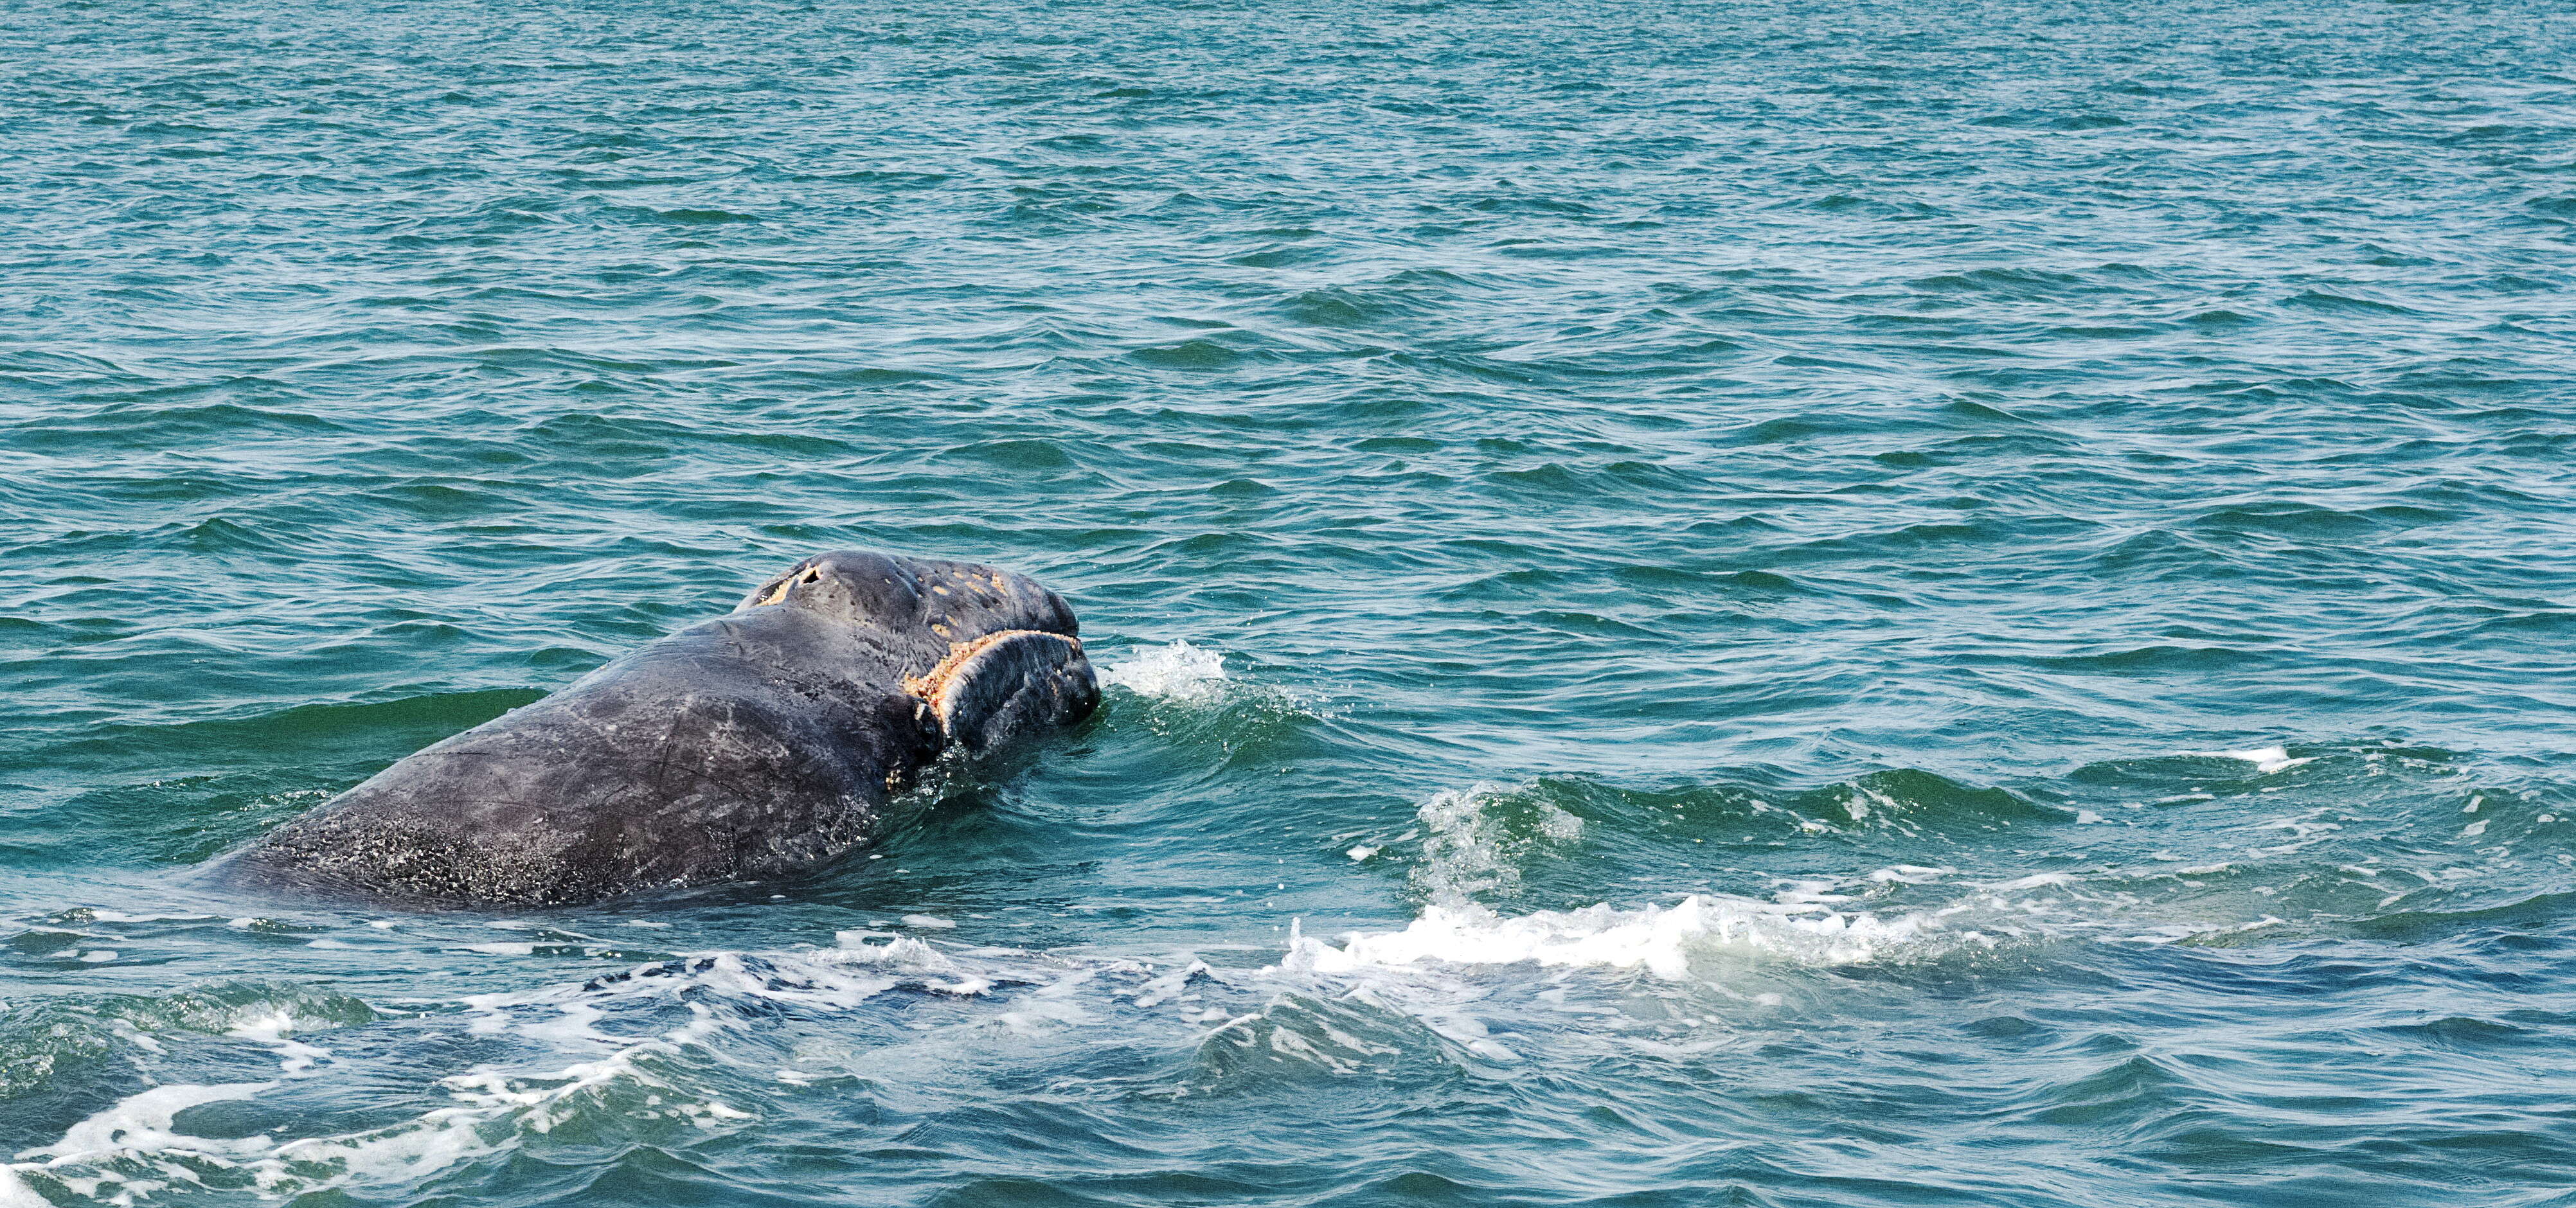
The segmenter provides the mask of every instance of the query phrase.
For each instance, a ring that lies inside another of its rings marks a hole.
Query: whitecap
[[[2254,764],[2258,774],[2267,775],[2313,762],[2315,757],[2291,757],[2283,746],[2274,746],[2234,751],[2191,751],[2183,754],[2198,757],[2236,759]]]

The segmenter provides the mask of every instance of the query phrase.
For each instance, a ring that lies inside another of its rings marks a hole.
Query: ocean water
[[[0,1205],[2353,1205],[2576,1205],[2576,17],[2553,3],[1623,3],[376,3],[18,0],[0,27]],[[1074,602],[1109,684],[1100,715],[1023,766],[959,767],[884,846],[798,880],[545,913],[420,912],[223,894],[188,874],[397,759],[731,602],[786,561],[841,545],[979,558],[1035,573]]]

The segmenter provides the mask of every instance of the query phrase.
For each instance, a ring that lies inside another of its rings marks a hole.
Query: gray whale
[[[762,585],[728,615],[687,627],[615,660],[557,693],[412,754],[228,859],[226,879],[287,880],[393,898],[531,906],[575,905],[633,891],[765,878],[809,869],[876,841],[889,823],[890,800],[946,749],[982,752],[1078,722],[1098,704],[1099,691],[1066,602],[1028,577],[982,565],[838,550],[805,559]]]

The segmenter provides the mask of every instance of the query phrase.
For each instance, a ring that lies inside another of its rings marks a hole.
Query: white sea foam
[[[2233,751],[2191,751],[2184,754],[2200,757],[2236,759],[2254,764],[2258,774],[2267,775],[2313,762],[2315,757],[2291,757],[2283,746],[2275,746]]]
[[[1866,875],[1869,881],[1878,883],[1929,884],[1957,874],[1958,869],[1947,866],[1924,866],[1899,864],[1876,870]]]
[[[328,1050],[294,1038],[294,1033],[314,1030],[316,1025],[295,1016],[291,1011],[280,1009],[239,1021],[226,1034],[271,1045],[281,1058],[281,1072],[288,1076],[303,1076],[314,1070],[318,1063],[330,1057]]]
[[[1118,663],[1102,670],[1098,676],[1104,684],[1116,685],[1143,696],[1191,702],[1204,702],[1216,698],[1228,676],[1220,653],[1203,649],[1183,639],[1167,645],[1148,647],[1130,653]]]
[[[1864,962],[1917,944],[1936,923],[1914,914],[1885,919],[1867,912],[1842,912],[1817,902],[1768,902],[1721,894],[1693,894],[1670,906],[1648,905],[1628,911],[1602,904],[1571,911],[1504,916],[1480,905],[1430,906],[1401,932],[1347,933],[1339,947],[1295,933],[1279,969],[1334,974],[1366,968],[1428,964],[1497,965],[1521,963],[1565,967],[1641,968],[1667,980],[1685,979],[1693,953],[1729,949],[1776,954],[1805,964],[1834,965]]]
[[[0,1208],[54,1208],[52,1201],[39,1194],[25,1182],[13,1167],[0,1163]]]
[[[42,1159],[49,1167],[91,1161],[130,1151],[161,1151],[185,1143],[229,1148],[243,1143],[185,1136],[174,1131],[174,1117],[183,1110],[213,1102],[248,1099],[277,1085],[273,1082],[209,1085],[182,1084],[153,1087],[127,1097],[71,1126],[59,1142],[20,1153],[21,1159]],[[265,1144],[265,1137],[244,1139]]]

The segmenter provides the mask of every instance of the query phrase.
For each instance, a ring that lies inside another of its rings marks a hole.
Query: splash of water
[[[1184,639],[1169,644],[1143,648],[1099,672],[1101,683],[1126,689],[1141,696],[1201,704],[1216,699],[1229,677],[1221,654],[1197,646]]]

